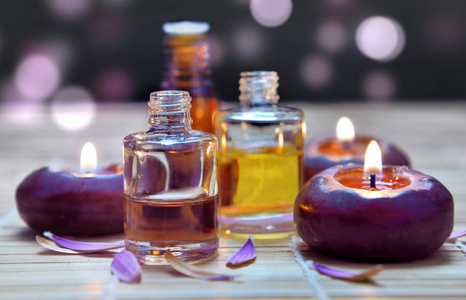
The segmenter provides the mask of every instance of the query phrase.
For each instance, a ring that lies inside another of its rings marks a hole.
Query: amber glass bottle
[[[216,117],[216,134],[219,141],[219,167],[220,173],[219,190],[221,203],[220,218],[222,229],[229,233],[264,235],[268,238],[281,237],[294,229],[292,210],[295,199],[303,182],[303,158],[304,122],[302,110],[277,105],[279,97],[277,93],[278,77],[276,72],[269,71],[241,72],[240,87],[240,107],[219,112]]]
[[[207,132],[214,133],[213,124],[213,118],[218,109],[218,100],[215,94],[213,84],[210,78],[209,55],[209,47],[207,42],[206,33],[209,29],[209,24],[205,22],[194,22],[185,21],[181,22],[169,22],[164,24],[163,28],[166,35],[164,43],[163,56],[164,60],[163,65],[163,80],[161,86],[163,90],[171,90],[171,89],[188,91],[192,98],[191,116],[193,120],[193,129]]]

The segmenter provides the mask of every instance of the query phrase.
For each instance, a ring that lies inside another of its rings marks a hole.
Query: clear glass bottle
[[[165,264],[164,253],[169,249],[182,260],[194,262],[206,260],[216,255],[218,244],[218,202],[217,139],[213,134],[191,130],[190,106],[191,98],[187,92],[170,90],[151,93],[149,105],[150,118],[149,119],[150,129],[146,132],[133,133],[124,138],[124,190],[126,199],[125,206],[125,247],[139,258],[153,264]]]
[[[228,233],[265,235],[269,238],[282,237],[294,229],[292,210],[295,199],[303,182],[304,115],[300,109],[277,106],[279,96],[277,95],[278,77],[277,73],[272,71],[241,72],[240,87],[240,107],[219,112],[215,120],[216,135],[219,140],[219,167],[220,175],[219,190],[221,207],[220,212],[220,221],[222,229]]]
[[[213,84],[210,78],[211,71],[209,65],[209,49],[206,34],[209,30],[209,23],[205,22],[201,22],[181,21],[182,22],[169,22],[164,24],[163,29],[166,34],[163,49],[163,80],[161,85],[163,90],[184,90],[189,92],[192,98],[191,116],[193,119],[193,129],[214,133],[213,124],[213,117],[218,109],[218,100],[215,94]]]

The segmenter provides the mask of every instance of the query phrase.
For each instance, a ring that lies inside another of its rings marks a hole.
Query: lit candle
[[[92,143],[91,142],[87,142],[83,147],[81,154],[80,165],[80,169],[82,174],[87,174],[86,176],[90,177],[95,175],[93,173],[96,171],[97,167],[97,155],[96,150]]]
[[[386,141],[367,136],[355,135],[355,131],[352,123],[347,117],[341,117],[337,124],[336,136],[326,136],[312,140],[306,145],[305,154],[304,172],[306,181],[316,174],[332,166],[340,164],[354,163],[363,164],[364,160],[364,154],[368,145],[371,140],[376,140],[380,145],[382,153],[382,157],[385,163],[391,165],[404,165],[409,167],[410,164],[406,154],[393,144]]]
[[[377,165],[367,163],[365,167],[356,164],[338,165],[320,172],[307,182],[297,197],[294,208],[294,218],[299,235],[312,247],[326,253],[349,259],[371,261],[393,261],[417,259],[425,257],[436,251],[448,239],[453,227],[453,213],[454,205],[452,195],[439,181],[432,177],[401,166],[383,166],[377,143],[373,148],[368,149],[367,160],[375,161]]]
[[[110,234],[123,232],[124,216],[124,202],[122,168],[118,165],[112,165],[104,169],[97,169],[97,157],[94,146],[88,142],[83,149],[81,156],[81,169],[77,171],[54,171],[47,167],[36,170],[24,179],[17,189],[16,194],[17,207],[21,217],[31,228],[41,232],[48,231],[61,235],[89,235],[87,236]]]

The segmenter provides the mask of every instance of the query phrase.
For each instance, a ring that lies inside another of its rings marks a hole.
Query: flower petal
[[[223,274],[219,274],[206,271],[196,266],[189,264],[186,262],[181,260],[173,255],[170,250],[167,250],[164,256],[166,260],[174,269],[183,274],[194,278],[206,280],[233,280],[235,276]]]
[[[83,253],[89,253],[105,251],[113,249],[121,248],[125,247],[123,243],[102,243],[86,242],[82,242],[66,239],[56,235],[50,232],[46,231],[43,235],[56,243],[61,246],[68,249]]]
[[[446,241],[446,242],[451,243],[455,243],[457,238],[459,238],[465,236],[466,236],[466,230],[462,230],[462,231],[457,232],[450,235],[450,236]]]
[[[61,247],[62,246],[60,246],[54,242],[48,239],[38,235],[36,235],[36,241],[43,247],[50,250],[57,252],[69,254],[82,254],[85,252],[80,252]]]
[[[126,250],[123,250],[117,254],[114,258],[111,264],[111,272],[118,277],[119,281],[130,283],[141,282],[141,267],[139,262],[135,256],[130,252]]]
[[[255,247],[253,243],[253,237],[251,234],[248,238],[248,239],[244,245],[232,256],[227,260],[227,265],[236,266],[236,265],[240,265],[250,261],[256,258],[256,251]]]
[[[313,267],[321,274],[329,276],[334,278],[352,281],[366,281],[372,279],[370,278],[380,272],[385,268],[381,265],[376,265],[368,270],[361,273],[357,273],[341,270],[328,267],[315,262],[313,262]]]

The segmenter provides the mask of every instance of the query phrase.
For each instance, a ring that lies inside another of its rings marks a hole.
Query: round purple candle
[[[376,140],[380,146],[382,153],[382,160],[388,165],[410,166],[409,160],[406,154],[393,144],[383,140],[380,140],[365,136],[356,136],[353,142],[346,143],[346,147],[342,147],[342,143],[334,136],[326,136],[312,140],[306,145],[305,154],[304,172],[306,181],[316,174],[326,169],[336,165],[352,163],[360,164],[364,164],[364,154],[368,145],[372,140]]]
[[[92,236],[119,233],[123,232],[124,220],[124,204],[122,166],[114,165],[93,174],[78,174],[67,171],[53,171],[46,167],[37,170],[26,177],[16,190],[16,201],[18,210],[21,217],[31,228],[40,232],[49,231],[59,235],[84,236]]]
[[[344,166],[334,166],[319,173],[307,182],[297,197],[294,208],[294,218],[299,236],[312,247],[326,253],[348,259],[367,261],[396,261],[418,259],[428,256],[442,246],[451,233],[453,226],[454,205],[452,195],[439,181],[432,177],[400,166],[385,166],[382,175],[376,183],[376,188],[371,188],[364,176],[362,165],[349,164]]]

